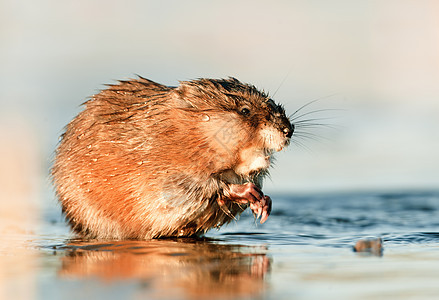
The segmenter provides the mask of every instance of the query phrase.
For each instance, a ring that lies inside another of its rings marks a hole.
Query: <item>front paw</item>
[[[261,224],[266,221],[271,211],[272,204],[271,197],[264,195],[262,191],[254,184],[250,182],[242,185],[236,184],[230,184],[228,190],[224,192],[228,198],[235,202],[245,204],[249,204],[250,208],[253,212],[257,218],[261,217],[260,222]]]

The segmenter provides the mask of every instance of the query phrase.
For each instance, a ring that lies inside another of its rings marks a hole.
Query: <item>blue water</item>
[[[253,222],[252,226],[248,226],[249,221],[238,222],[219,232],[213,232],[209,235],[227,240],[231,238],[244,237],[246,241],[264,241],[273,245],[309,245],[322,247],[349,248],[358,239],[369,236],[382,237],[386,245],[409,244],[437,242],[439,237],[439,194],[432,192],[419,192],[415,193],[396,193],[317,195],[295,196],[279,196],[275,199],[273,211],[270,217],[270,222],[261,226]]]
[[[56,207],[51,207],[46,211],[40,232],[28,240],[29,245],[36,253],[35,298],[40,299],[164,299],[390,299],[436,299],[439,295],[439,192],[425,192],[403,193],[359,193],[304,195],[273,195],[273,210],[267,222],[262,225],[256,223],[250,212],[244,212],[240,219],[218,230],[211,230],[204,239],[172,239],[148,241],[84,241],[71,236]],[[380,254],[367,252],[359,253],[352,251],[356,242],[367,238],[383,238],[383,250]]]

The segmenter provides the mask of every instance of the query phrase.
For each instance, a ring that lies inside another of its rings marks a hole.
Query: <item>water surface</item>
[[[37,229],[32,233],[19,233],[4,235],[0,252],[2,256],[0,276],[0,296],[18,295],[22,299],[74,299],[87,297],[97,299],[309,299],[435,299],[439,292],[439,192],[415,192],[411,193],[384,193],[296,195],[275,195],[272,215],[264,225],[256,224],[250,212],[245,212],[240,219],[219,230],[210,231],[204,239],[170,239],[147,241],[89,241],[73,238],[55,206],[47,209]],[[376,237],[383,238],[384,251],[380,253],[355,253],[352,248],[358,240]]]

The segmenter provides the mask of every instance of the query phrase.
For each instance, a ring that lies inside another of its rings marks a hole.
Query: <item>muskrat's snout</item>
[[[282,105],[277,105],[274,101],[270,99],[268,102],[270,106],[271,115],[270,119],[272,120],[274,127],[282,133],[284,138],[286,138],[288,144],[288,140],[291,138],[295,128],[294,124],[292,124],[287,116],[286,117],[285,111]]]
[[[283,107],[280,113],[276,113],[275,116],[275,122],[274,122],[279,131],[281,131],[286,139],[290,139],[292,136],[295,129],[295,127],[286,116],[284,110],[283,112]]]
[[[295,128],[294,124],[290,123],[287,119],[285,126],[282,131],[284,133],[285,137],[289,139],[290,138],[291,138],[293,133],[295,129]]]
[[[294,124],[291,123],[288,118],[284,116],[282,119],[283,119],[282,127],[280,128],[284,127],[281,130],[284,136],[284,141],[283,139],[284,147],[289,146],[291,138],[294,132],[295,127]]]
[[[270,123],[266,124],[268,125],[261,130],[261,134],[265,143],[264,148],[276,151],[280,151],[284,148],[290,144],[290,140],[293,134],[295,127],[285,115],[286,114],[282,111],[276,113],[271,115]]]

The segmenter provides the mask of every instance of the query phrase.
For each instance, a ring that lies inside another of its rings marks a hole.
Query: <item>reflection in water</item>
[[[108,284],[119,280],[131,280],[141,283],[142,289],[150,294],[155,293],[159,296],[170,297],[174,295],[203,298],[238,296],[252,297],[261,295],[265,287],[264,277],[270,271],[270,260],[265,254],[267,249],[263,247],[258,247],[220,244],[213,241],[185,239],[168,240],[136,241],[116,241],[104,242],[73,240],[65,245],[53,247],[57,250],[62,250],[66,253],[62,258],[62,265],[59,275],[65,278],[81,278],[88,277],[97,278]]]

